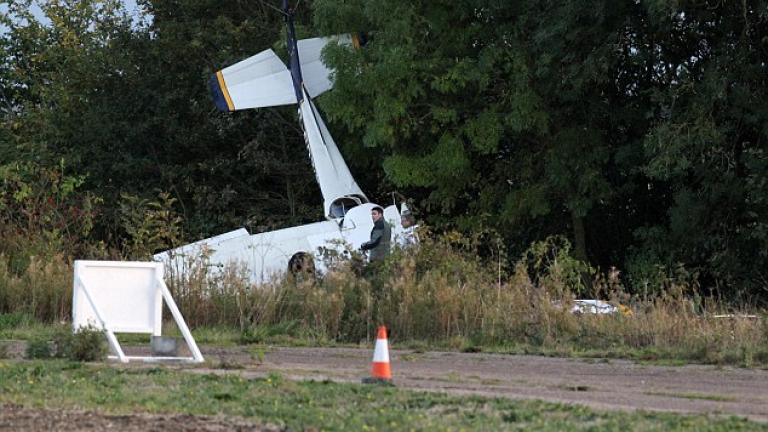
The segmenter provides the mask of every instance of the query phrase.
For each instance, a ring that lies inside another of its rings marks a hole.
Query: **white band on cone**
[[[389,363],[388,343],[386,339],[377,339],[374,352],[373,358],[373,362]]]

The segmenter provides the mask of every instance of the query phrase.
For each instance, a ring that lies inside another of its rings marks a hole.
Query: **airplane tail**
[[[317,180],[324,198],[324,210],[327,217],[335,218],[344,216],[346,210],[362,203],[367,203],[368,199],[356,182],[344,160],[336,144],[312,101],[305,97],[300,106],[300,111],[307,145],[309,149]]]
[[[211,77],[209,82],[217,108],[221,111],[226,112],[254,108],[296,104],[297,99],[290,72],[285,65],[272,50],[268,49],[260,53],[219,71]],[[306,39],[297,41],[297,45],[304,86],[312,99],[318,96],[332,87],[331,72],[323,63],[321,59],[322,49],[330,42],[353,45],[353,39],[347,35]]]
[[[300,68],[290,71],[271,49],[265,51],[219,71],[211,78],[210,82],[217,108],[226,112],[251,108],[257,108],[298,103],[306,142],[324,200],[325,217],[334,218],[343,217],[347,210],[369,201],[355,181],[327,128],[312,102],[313,98],[332,88],[331,72],[321,61],[322,49],[331,41],[355,46],[355,41],[349,36],[337,36],[329,38],[315,38],[296,41]],[[293,80],[301,80],[297,89]]]
[[[219,110],[226,112],[255,108],[294,104],[297,102],[290,73],[283,63],[272,50],[269,49],[217,72],[210,78],[210,84],[216,105]]]

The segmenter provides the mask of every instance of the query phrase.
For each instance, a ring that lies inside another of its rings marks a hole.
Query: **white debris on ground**
[[[574,301],[570,311],[575,314],[614,314],[619,312],[619,308],[607,302],[601,300],[587,299],[579,299]]]

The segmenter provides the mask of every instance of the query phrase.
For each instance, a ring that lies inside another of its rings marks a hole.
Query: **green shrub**
[[[131,259],[150,259],[154,251],[167,249],[180,243],[182,218],[176,214],[173,209],[176,199],[166,192],[158,191],[157,199],[152,200],[122,192],[119,210],[119,219],[121,227],[125,234],[126,241],[121,256]]]
[[[244,329],[240,332],[239,343],[244,344],[259,344],[265,342],[267,338],[267,329],[262,326],[249,326]]]
[[[14,312],[12,313],[0,313],[0,330],[8,330],[17,328],[22,326],[27,325],[33,321],[29,315],[29,314],[21,312]]]
[[[60,327],[54,332],[53,340],[43,337],[37,337],[28,341],[26,352],[26,358],[33,359],[64,358],[75,361],[100,361],[105,359],[107,352],[107,347],[103,331],[90,326],[82,328],[73,333],[69,327]]]
[[[66,331],[62,331],[56,334],[54,338],[54,345],[56,348],[55,356],[75,361],[100,361],[105,359],[107,352],[107,348],[104,333],[103,331],[94,327],[89,326],[80,328],[76,332]]]
[[[82,329],[73,335],[72,342],[67,354],[69,359],[79,361],[101,361],[105,359],[107,354],[107,348],[104,334],[102,331],[93,329]]]
[[[26,346],[25,357],[29,359],[46,359],[54,357],[54,351],[51,342],[46,338],[41,337],[37,337],[28,341]]]
[[[49,258],[56,256],[81,256],[89,253],[91,248],[87,241],[93,228],[97,205],[102,202],[99,198],[79,190],[84,182],[86,177],[67,174],[63,158],[58,166],[46,167],[30,162],[15,162],[0,166],[0,176],[3,182],[3,187],[0,191],[0,236],[3,240],[0,244],[0,253],[9,271],[15,275],[23,274],[35,258],[44,262]]]

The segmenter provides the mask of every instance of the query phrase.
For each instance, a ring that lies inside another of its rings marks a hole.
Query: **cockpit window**
[[[343,218],[350,209],[360,205],[360,200],[355,198],[349,197],[343,197],[336,200],[331,204],[330,209],[330,216],[333,218]]]

